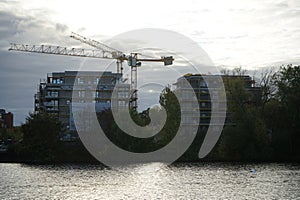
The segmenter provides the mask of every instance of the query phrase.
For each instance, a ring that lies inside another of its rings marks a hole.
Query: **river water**
[[[98,165],[77,165],[73,164],[59,165],[37,165],[15,164],[2,163],[0,166],[0,199],[300,199],[300,164],[243,164],[221,163],[176,164],[170,166],[160,163],[154,163],[140,164],[120,167],[112,169],[102,167]],[[257,172],[250,172],[253,168]]]

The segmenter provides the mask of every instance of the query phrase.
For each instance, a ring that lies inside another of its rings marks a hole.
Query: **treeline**
[[[217,144],[211,153],[205,158],[206,160],[227,161],[300,161],[300,66],[287,65],[280,67],[277,71],[269,69],[261,74],[256,83],[258,88],[255,93],[245,87],[245,83],[241,76],[247,72],[239,68],[229,71],[223,71],[223,75],[240,75],[242,78],[224,78],[223,82],[225,86],[227,98],[227,111],[230,115],[231,124],[224,127],[220,138]],[[145,139],[137,138],[126,134],[114,123],[112,115],[110,111],[99,115],[99,120],[107,135],[114,143],[129,151],[136,152],[149,152],[161,148],[170,142],[177,132],[180,122],[180,106],[173,92],[167,87],[162,92],[160,96],[160,105],[165,108],[167,115],[167,122],[161,131],[152,137]],[[199,149],[206,134],[206,130],[199,128],[195,140],[189,148],[182,156],[179,160],[184,161],[197,161]],[[130,113],[135,122],[143,127],[150,123],[149,109],[140,113],[133,111]],[[160,116],[161,109],[157,108],[153,112]]]
[[[287,65],[282,67],[278,70],[269,70],[262,73],[258,82],[261,89],[261,98],[253,103],[249,103],[252,93],[243,87],[242,82],[234,80],[226,87],[228,103],[228,110],[232,115],[235,126],[225,126],[218,144],[210,155],[211,159],[246,161],[300,161],[300,66]],[[243,73],[242,70],[235,70],[235,72]]]
[[[261,92],[258,99],[253,100],[254,94],[244,87],[244,81],[241,79],[223,79],[227,97],[227,111],[230,115],[231,124],[224,127],[220,138],[213,150],[204,160],[227,161],[300,161],[300,66],[287,65],[282,67],[276,71],[269,70],[262,73],[258,82]],[[10,147],[10,153],[15,157],[21,160],[43,162],[97,162],[87,151],[79,140],[71,143],[59,141],[60,135],[64,131],[59,121],[55,116],[44,113],[30,114],[27,119],[25,124],[21,126],[22,139]],[[132,152],[144,153],[154,151],[163,147],[169,143],[177,133],[180,122],[181,113],[179,104],[176,97],[170,88],[166,87],[161,93],[159,102],[161,106],[152,108],[139,113],[133,110],[130,111],[131,117],[138,125],[146,127],[150,122],[149,112],[153,116],[152,119],[159,118],[163,113],[162,106],[167,114],[167,119],[165,124],[159,133],[147,138],[139,138],[131,136],[123,132],[115,122],[112,114],[110,110],[104,111],[98,114],[98,119],[101,126],[108,138],[119,147]],[[192,144],[184,154],[179,159],[179,161],[198,161],[198,153],[203,140],[206,134],[206,129],[199,128],[195,139]],[[245,72],[239,68],[232,71],[224,71],[223,73],[229,75],[233,74],[238,75],[244,75]]]
[[[54,163],[77,162],[97,162],[88,152],[83,145],[80,140],[65,142],[61,141],[62,137],[66,131],[63,127],[57,116],[41,112],[42,113],[35,113],[30,114],[26,119],[26,123],[22,125],[18,128],[19,136],[21,136],[18,141],[14,140],[14,141],[10,146],[9,144],[8,152],[2,156],[4,159],[0,157],[0,161],[10,162],[41,163]],[[8,138],[14,138],[14,135],[7,135]]]

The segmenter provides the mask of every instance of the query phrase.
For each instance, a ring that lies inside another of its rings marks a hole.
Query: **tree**
[[[283,112],[279,114],[286,116],[281,122],[280,122],[285,129],[284,131],[288,133],[287,137],[290,137],[290,149],[293,156],[298,156],[299,158],[300,152],[300,66],[286,65],[288,66],[281,67],[279,72],[277,74],[275,81],[275,83],[278,88],[277,96],[278,100],[283,108]]]
[[[180,123],[181,118],[180,117],[181,115],[180,106],[176,96],[175,95],[171,90],[169,87],[165,87],[161,93],[160,96],[159,102],[161,106],[165,108],[167,116],[166,124],[162,130],[163,133],[161,137],[160,142],[165,144],[170,141],[172,140],[172,139],[176,134],[178,130]]]
[[[259,79],[259,85],[261,89],[262,93],[261,104],[262,102],[262,108],[261,110],[263,114],[265,107],[266,104],[274,98],[277,91],[277,88],[275,83],[275,79],[277,75],[277,74],[274,68],[269,68],[271,69],[267,69],[262,72]]]
[[[288,116],[287,108],[284,106],[282,104],[278,99],[273,98],[267,103],[266,103],[263,114],[263,118],[267,128],[267,130],[271,136],[271,145],[274,151],[273,155],[275,160],[287,160],[291,158],[290,156],[292,152],[291,150],[292,144],[291,138],[291,134],[289,130],[289,126],[290,126],[287,120]]]
[[[62,130],[62,126],[60,122],[56,116],[51,114],[43,113],[39,113],[35,114],[30,114],[26,119],[26,123],[21,126],[21,130],[23,133],[22,150],[22,155],[27,159],[31,161],[43,162],[54,161],[56,157],[58,149],[59,134]]]
[[[151,132],[156,133],[154,136],[146,138],[139,138],[129,135],[120,129],[117,124],[114,120],[111,110],[104,111],[97,114],[99,122],[104,131],[106,135],[113,143],[122,148],[129,151],[142,153],[154,151],[161,148],[170,142],[177,132],[180,122],[180,109],[179,104],[175,95],[168,86],[161,93],[159,102],[162,107],[156,106],[147,109],[139,113],[135,110],[130,110],[130,115],[133,121],[138,125],[143,127]],[[162,106],[166,111],[167,116],[166,123],[158,134],[155,132],[157,127],[160,127],[161,120],[160,120],[164,113],[163,114]],[[150,122],[155,126],[152,127],[146,127]],[[119,115],[122,119],[122,112],[129,112],[127,111],[120,111]],[[150,112],[152,117],[150,120]],[[121,120],[129,120],[125,118]]]
[[[227,103],[228,109],[227,111],[231,121],[235,124],[234,126],[230,125],[224,128],[218,147],[218,155],[222,158],[228,160],[262,160],[270,157],[271,155],[270,142],[264,121],[261,116],[260,107],[257,103],[254,103],[252,94],[246,90],[244,80],[242,78],[232,78],[228,76],[223,77],[227,96]],[[240,68],[235,74],[242,75],[242,71]]]

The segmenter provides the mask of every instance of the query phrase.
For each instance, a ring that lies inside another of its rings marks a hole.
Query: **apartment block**
[[[255,82],[250,76],[246,75],[214,75],[192,74],[187,74],[177,79],[175,91],[176,90],[180,96],[179,101],[182,107],[183,112],[190,113],[195,111],[195,107],[199,108],[198,112],[200,116],[190,115],[183,115],[183,123],[188,127],[192,125],[200,125],[200,129],[206,130],[210,124],[216,127],[223,127],[223,124],[228,125],[234,125],[234,123],[230,117],[230,113],[226,111],[227,101],[230,101],[230,99],[226,98],[226,92],[222,91],[221,87],[223,82],[225,91],[228,86],[228,83],[233,80],[238,80],[243,82],[244,88],[252,94],[248,102],[256,103],[260,100],[261,96],[261,88],[255,86]],[[218,107],[217,112],[212,113],[212,101],[214,101],[214,106]],[[198,106],[193,106],[192,103],[192,98],[196,98],[197,103],[198,101]],[[192,121],[197,121],[200,122],[196,124]]]
[[[55,72],[47,74],[46,80],[41,81],[38,87],[38,91],[35,97],[35,112],[45,112],[58,115],[59,119],[68,130],[75,130],[72,114],[72,105],[79,105],[83,107],[91,104],[95,106],[96,113],[111,108],[112,104],[112,94],[116,85],[118,85],[117,89],[118,97],[117,104],[113,104],[120,109],[128,109],[130,88],[130,84],[122,83],[122,74],[118,73],[113,73],[109,71],[66,71],[64,72]]]

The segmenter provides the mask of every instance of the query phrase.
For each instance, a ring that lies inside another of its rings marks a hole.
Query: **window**
[[[53,78],[52,83],[53,84],[62,84],[63,83],[63,79],[57,78]]]
[[[58,97],[59,95],[58,91],[47,91],[47,97]]]
[[[77,78],[77,83],[80,84],[84,84],[84,78],[80,77],[82,78],[78,77],[80,78]]]
[[[58,97],[58,91],[53,91],[52,94],[53,97]]]
[[[98,84],[100,79],[101,78],[98,78],[94,79],[94,84]]]
[[[191,83],[191,87],[194,88],[198,88],[198,81],[196,80],[192,80]]]
[[[88,85],[91,85],[91,80],[88,80]]]
[[[79,98],[84,98],[85,96],[85,91],[78,91],[78,94]]]
[[[183,123],[187,124],[188,122],[189,124],[189,117],[185,116],[183,116]]]
[[[208,90],[204,89],[202,89],[200,90],[201,94],[208,94]]]
[[[120,92],[118,92],[118,98],[128,98],[129,94],[128,96],[128,92],[122,91]]]
[[[211,93],[211,99],[215,100],[218,99],[218,92],[214,91]]]
[[[51,106],[52,108],[52,110],[57,110],[58,108],[58,104],[59,104],[58,100],[51,100],[51,102],[49,102],[48,106]]]
[[[118,101],[120,107],[121,106],[125,106],[126,104],[126,102],[124,101]]]
[[[200,83],[200,87],[207,87],[207,85],[205,81],[203,79]]]

